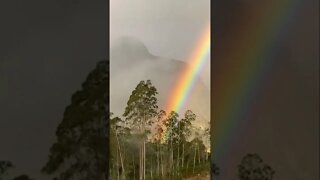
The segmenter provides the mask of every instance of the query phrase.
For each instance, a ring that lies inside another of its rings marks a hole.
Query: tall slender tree
[[[110,136],[116,138],[110,138],[112,144],[113,143],[116,147],[116,159],[115,157],[116,162],[118,162],[116,167],[117,175],[118,179],[126,179],[126,174],[124,162],[125,160],[125,141],[129,136],[130,131],[128,127],[125,126],[125,124],[121,118],[117,117],[112,117],[112,115],[111,114],[110,121]],[[110,153],[111,158],[114,158],[114,154]],[[112,164],[115,161],[111,161]]]
[[[152,140],[156,145],[156,154],[157,158],[156,159],[157,171],[157,175],[163,177],[164,177],[163,167],[162,156],[163,158],[162,151],[161,136],[164,130],[164,126],[163,123],[166,117],[166,113],[164,110],[160,110],[157,115],[157,118],[155,118],[153,123],[154,131],[154,136]]]
[[[140,82],[133,91],[129,98],[128,103],[127,101],[127,106],[123,115],[126,119],[131,125],[134,129],[135,133],[141,137],[140,146],[140,151],[139,176],[140,180],[145,180],[145,174],[146,150],[145,146],[147,138],[147,135],[149,131],[152,120],[157,114],[157,109],[158,109],[156,96],[158,93],[156,88],[152,84],[150,80],[146,81],[140,81]]]
[[[181,164],[182,168],[184,167],[185,159],[185,147],[187,139],[191,136],[192,123],[196,120],[196,116],[191,110],[187,110],[185,113],[184,117],[185,118],[181,119],[179,127],[180,127],[180,137],[182,145],[182,153]]]
[[[168,144],[168,152],[170,152],[169,159],[168,158],[169,165],[168,167],[171,171],[171,176],[174,176],[175,170],[174,164],[174,160],[176,159],[174,155],[174,146],[177,142],[178,136],[178,113],[172,111],[168,116],[164,124],[166,128],[166,130],[164,136],[165,141],[164,142]]]

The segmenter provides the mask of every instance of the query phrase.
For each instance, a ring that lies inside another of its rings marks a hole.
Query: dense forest
[[[152,84],[150,80],[145,81],[141,81],[133,91],[128,101],[122,118],[111,116],[110,121],[111,132],[110,137],[111,148],[110,159],[110,179],[180,179],[192,174],[206,172],[208,175],[210,171],[210,148],[205,146],[203,139],[207,139],[209,145],[210,132],[209,129],[199,128],[194,125],[197,117],[191,110],[187,110],[182,118],[179,118],[179,114],[173,111],[167,114],[164,110],[158,110],[157,99],[157,89]]]
[[[109,67],[108,61],[100,61],[92,72],[90,72],[86,80],[82,85],[82,89],[74,93],[71,98],[71,104],[66,107],[63,118],[56,130],[56,142],[51,146],[48,161],[40,171],[48,177],[44,179],[61,180],[115,180],[166,179],[170,180],[197,177],[201,179],[209,179],[210,175],[214,177],[223,176],[224,171],[211,161],[210,149],[207,145],[210,138],[210,129],[202,129],[194,126],[197,116],[191,110],[187,110],[182,116],[173,111],[168,113],[158,108],[157,90],[150,81],[141,81],[132,92],[122,117],[117,117],[108,111],[109,93],[108,73]],[[270,166],[263,162],[262,158],[256,154],[246,154],[238,166],[238,172],[237,176],[239,180],[272,180],[275,172]],[[35,180],[25,174],[13,175],[12,171],[15,167],[11,161],[5,160],[0,160],[0,180]]]

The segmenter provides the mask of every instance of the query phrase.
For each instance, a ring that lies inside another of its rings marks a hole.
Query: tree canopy
[[[97,180],[106,178],[108,170],[108,165],[107,161],[108,153],[108,121],[109,116],[108,111],[109,92],[108,73],[108,61],[102,61],[97,63],[96,67],[88,76],[86,80],[82,85],[82,89],[75,92],[72,96],[70,105],[66,107],[63,118],[56,131],[56,135],[57,139],[50,149],[49,160],[41,171],[47,174],[53,174],[57,175],[57,178],[62,180],[77,179],[95,179]]]
[[[187,110],[181,119],[177,112],[167,112],[158,109],[157,89],[150,80],[140,81],[130,95],[122,117],[117,117],[108,111],[109,93],[108,60],[97,63],[96,67],[87,77],[80,90],[75,92],[71,98],[71,103],[65,109],[62,120],[56,131],[56,140],[50,149],[49,160],[42,169],[43,173],[54,176],[54,180],[80,180],[93,179],[97,180],[114,179],[122,180],[130,179],[139,180],[152,179],[156,180],[165,179],[177,179],[205,172],[209,174],[211,166],[211,173],[216,176],[220,175],[220,169],[216,164],[211,162],[210,153],[205,145],[210,138],[210,128],[198,128],[195,124],[197,117],[191,110]],[[263,162],[257,154],[247,154],[238,166],[238,176],[240,180],[271,180],[274,174],[274,170]],[[7,174],[8,169],[14,167],[10,161],[0,161],[0,180]],[[26,175],[19,175],[12,180],[32,180]]]
[[[261,157],[257,154],[247,154],[247,155],[243,157],[241,162],[238,166],[238,176],[240,180],[272,180],[273,176],[275,173],[275,171],[268,165],[264,163]]]

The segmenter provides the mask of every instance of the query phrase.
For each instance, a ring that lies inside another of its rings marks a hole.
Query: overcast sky
[[[163,109],[164,104],[168,103],[173,84],[178,78],[181,72],[182,62],[178,66],[176,62],[171,62],[172,59],[187,62],[190,60],[190,56],[198,49],[197,44],[210,24],[210,0],[199,0],[195,1],[191,0],[163,0],[159,1],[141,0],[136,1],[126,0],[121,1],[115,0],[111,0],[110,15],[110,39],[111,51],[110,66],[111,70],[110,79],[110,106],[111,111],[120,116],[127,103],[125,97],[129,96],[136,83],[145,78],[151,79],[158,91],[158,102],[159,108]],[[208,55],[205,60],[206,62],[200,74],[201,83],[197,83],[194,89],[188,96],[185,108],[192,109],[197,116],[197,126],[207,127],[210,120],[210,90],[210,58]],[[127,61],[127,64],[135,58],[132,56],[137,56],[141,59],[127,69],[123,66],[118,70],[122,73],[115,72],[121,61]],[[134,50],[131,55],[128,54],[125,59],[120,58],[129,51],[124,47],[118,45],[123,43]],[[142,50],[144,45],[151,54],[158,57],[157,59],[149,58]],[[135,40],[123,40],[123,36],[135,38]],[[169,71],[170,68],[177,68],[175,72]],[[144,57],[151,61],[143,62]],[[120,51],[120,57],[114,51]],[[184,113],[182,109],[180,113],[180,115]],[[136,41],[141,41],[142,45]],[[129,84],[134,86],[129,87]]]
[[[114,40],[115,40],[122,36],[132,36],[137,38],[142,41],[153,55],[159,56],[167,58],[185,61],[194,50],[198,39],[210,21],[210,0],[162,0],[158,1],[142,0],[120,0],[110,0],[110,31],[111,47]],[[204,69],[202,76],[206,84],[209,85],[210,60]]]

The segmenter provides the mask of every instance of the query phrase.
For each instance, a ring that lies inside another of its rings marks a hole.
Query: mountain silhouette
[[[174,86],[182,70],[188,66],[188,64],[182,61],[164,58],[158,56],[152,55],[144,44],[136,38],[128,37],[121,37],[111,45],[110,72],[110,93],[111,111],[117,115],[121,116],[124,110],[127,100],[137,84],[142,80],[150,79],[157,89],[159,93],[158,96],[159,108],[163,109]],[[198,123],[203,125],[209,121],[209,91],[200,78],[194,89],[190,94],[189,102],[186,108],[192,110],[198,117]],[[184,116],[184,112],[180,112],[180,117]]]

